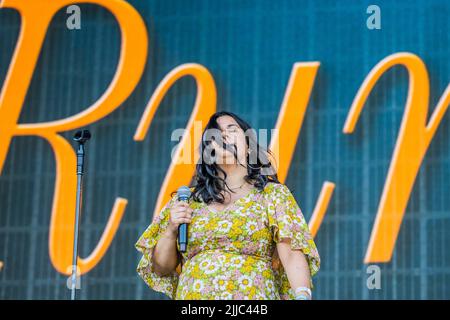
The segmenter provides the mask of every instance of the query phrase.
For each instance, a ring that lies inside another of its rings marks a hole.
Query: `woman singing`
[[[311,299],[312,277],[319,270],[320,257],[300,208],[287,186],[279,182],[268,156],[270,152],[255,142],[254,131],[247,123],[231,112],[218,112],[211,117],[205,129],[200,147],[200,159],[196,166],[195,186],[191,186],[191,196],[188,202],[178,201],[174,191],[171,198],[136,243],[136,247],[143,255],[136,270],[149,287],[174,299],[249,299],[282,300],[295,299],[302,300]],[[177,243],[178,225],[188,223],[188,244],[186,252],[180,253]],[[207,139],[211,132],[220,132],[211,139]],[[176,272],[181,262],[181,273]]]

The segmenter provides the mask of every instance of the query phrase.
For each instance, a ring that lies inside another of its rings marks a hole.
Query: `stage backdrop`
[[[128,200],[118,229],[106,251],[82,277],[80,299],[149,299],[166,297],[149,289],[134,271],[140,257],[133,244],[151,221],[161,187],[170,164],[171,150],[177,143],[170,140],[173,129],[185,127],[195,103],[197,87],[193,77],[183,77],[169,90],[155,114],[145,140],[139,142],[133,138],[148,102],[160,82],[176,67],[186,63],[197,63],[212,73],[217,89],[217,109],[236,112],[258,129],[274,128],[295,62],[319,62],[317,72],[285,183],[293,192],[306,218],[311,218],[325,182],[333,182],[334,188],[315,238],[322,260],[322,266],[315,280],[315,299],[450,299],[450,202],[448,198],[450,183],[450,119],[445,112],[421,163],[410,194],[392,254],[385,262],[364,262],[407,103],[409,77],[405,67],[395,65],[381,77],[371,92],[353,132],[344,134],[343,129],[353,101],[364,80],[379,62],[394,54],[401,53],[425,64],[429,75],[417,90],[429,83],[430,97],[420,105],[428,122],[448,84],[450,72],[450,6],[447,0],[377,1],[378,8],[367,11],[373,1],[140,1],[128,1],[143,19],[148,37],[148,56],[127,69],[145,67],[142,77],[130,76],[131,87],[116,109],[88,126],[94,136],[88,145],[83,212],[80,233],[80,257],[87,258],[97,246],[117,196]],[[12,107],[15,91],[23,90],[20,75],[0,102],[0,135],[4,136],[0,150],[0,216],[0,299],[68,299],[67,276],[52,262],[49,241],[56,173],[54,150],[46,139],[30,134],[12,134],[11,144],[5,137],[13,131],[7,109]],[[18,114],[18,123],[37,123],[67,118],[84,110],[100,98],[112,80],[120,57],[121,29],[111,11],[93,4],[79,4],[81,29],[75,28],[77,7],[66,11],[71,1],[61,1],[64,5],[53,18],[45,37],[22,109]],[[13,8],[21,1],[4,0],[0,9],[0,84],[5,82],[22,25],[19,12]],[[32,15],[45,16],[43,7],[48,1],[35,0]],[[367,21],[372,14],[379,14],[380,29],[369,29]],[[37,38],[38,26],[31,24],[28,36]],[[76,127],[60,134],[69,141]],[[380,276],[378,289],[373,287],[371,276]],[[74,166],[63,175],[75,175]],[[448,99],[441,102],[443,110],[448,104]],[[24,70],[31,70],[24,59]],[[29,56],[33,48],[24,48]]]

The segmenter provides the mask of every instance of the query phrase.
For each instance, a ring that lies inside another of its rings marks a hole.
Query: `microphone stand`
[[[78,142],[77,157],[77,166],[76,170],[77,178],[76,206],[75,223],[73,250],[71,284],[71,301],[76,299],[77,268],[78,248],[79,225],[79,221],[81,212],[82,198],[82,186],[84,166],[84,158],[85,152],[84,145],[91,137],[91,133],[87,130],[83,130],[75,133],[73,140]]]

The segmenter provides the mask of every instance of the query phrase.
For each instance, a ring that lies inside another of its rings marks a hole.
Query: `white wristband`
[[[294,292],[296,299],[300,296],[304,296],[305,291],[308,295],[310,300],[311,298],[312,300],[312,294],[311,290],[307,287],[299,287],[295,289]]]

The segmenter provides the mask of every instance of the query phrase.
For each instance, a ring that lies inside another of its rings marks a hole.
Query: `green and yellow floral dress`
[[[137,272],[147,285],[156,291],[164,293],[172,299],[200,299],[239,300],[243,299],[258,300],[288,300],[294,298],[285,270],[276,253],[276,244],[284,238],[290,238],[291,248],[301,250],[307,259],[312,277],[319,270],[320,258],[304,217],[294,197],[286,185],[269,182],[262,191],[255,188],[223,210],[217,211],[200,202],[190,201],[190,207],[194,209],[191,222],[188,226],[188,244],[186,252],[182,253],[182,270],[180,274],[176,271],[169,275],[161,277],[154,272],[151,259],[154,247],[168,225],[171,205],[176,201],[176,196],[172,197],[140,237],[135,246],[143,255],[137,267]]]

